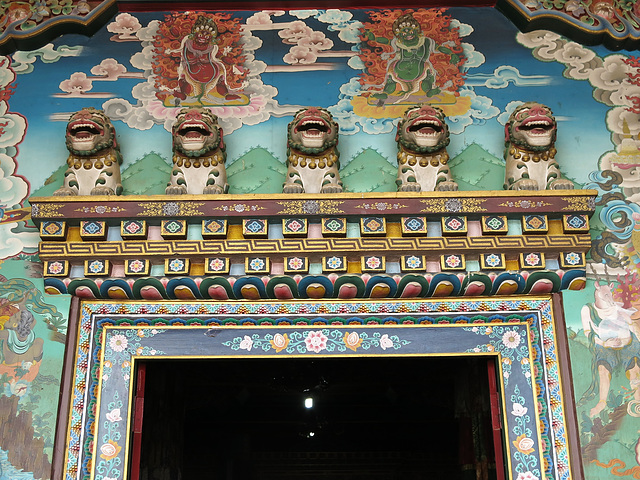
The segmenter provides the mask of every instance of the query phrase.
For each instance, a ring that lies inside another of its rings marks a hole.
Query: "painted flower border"
[[[145,303],[86,302],[82,304],[74,378],[74,392],[69,422],[67,456],[65,460],[65,474],[67,480],[85,479],[106,480],[119,477],[90,473],[95,455],[88,446],[93,443],[96,420],[90,413],[99,390],[97,383],[104,373],[100,361],[102,346],[106,344],[105,327],[117,326],[134,327],[131,332],[151,332],[162,325],[199,326],[207,325],[260,326],[270,327],[291,324],[276,318],[280,315],[302,315],[298,325],[314,325],[315,315],[377,315],[377,319],[360,320],[360,325],[385,325],[497,323],[511,312],[531,311],[537,313],[521,325],[532,326],[528,334],[520,333],[531,346],[531,355],[539,413],[532,420],[536,434],[540,439],[540,452],[544,460],[539,470],[527,470],[525,465],[513,455],[508,461],[517,463],[511,471],[513,480],[544,478],[566,480],[571,478],[568,458],[566,429],[556,352],[555,332],[552,319],[550,298],[523,298],[509,300],[415,301],[276,303],[177,303],[171,302]],[[370,345],[375,336],[369,338],[345,327],[359,321],[355,318],[330,324],[343,327],[334,339],[335,348],[353,350]],[[273,349],[287,350],[292,340],[283,348],[284,333],[271,333],[271,338],[258,339]],[[527,456],[531,437],[518,435],[519,442],[508,446],[507,452],[515,451]],[[432,315],[428,320],[385,320],[385,313],[393,314]],[[518,418],[517,407],[509,408],[509,399],[505,398],[505,413],[510,414],[509,427]],[[243,316],[223,323],[217,319],[202,320],[211,315],[240,315]],[[464,313],[467,319],[438,319],[438,314],[451,314],[456,312]],[[391,347],[389,339],[379,336],[377,347]],[[305,338],[310,333],[327,329],[313,327],[298,334]],[[237,349],[245,339],[243,335],[237,343]],[[103,444],[95,444],[93,451],[99,450]],[[154,317],[151,325],[150,320],[139,315]],[[147,355],[162,354],[148,350]],[[276,316],[272,319],[254,317]],[[514,329],[517,322],[508,326]],[[469,314],[478,313],[477,318]]]

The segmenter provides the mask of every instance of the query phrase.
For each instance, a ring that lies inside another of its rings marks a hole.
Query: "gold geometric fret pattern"
[[[367,252],[387,255],[416,252],[428,252],[432,254],[442,254],[446,252],[467,253],[479,253],[485,251],[516,252],[524,250],[576,250],[585,251],[589,249],[591,240],[588,234],[574,235],[520,236],[389,238],[346,238],[223,240],[108,242],[41,242],[40,247],[40,257],[44,260],[49,260],[70,257],[90,257],[109,258],[124,257],[129,258],[138,257],[193,256],[265,254],[320,254],[328,252],[335,254],[348,254],[356,252]]]

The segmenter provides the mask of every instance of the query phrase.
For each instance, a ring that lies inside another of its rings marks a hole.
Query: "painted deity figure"
[[[451,55],[451,62],[456,65],[460,58],[446,45],[438,45],[431,39],[425,36],[419,23],[410,12],[397,18],[392,26],[393,34],[390,44],[393,50],[388,59],[387,72],[384,85],[381,92],[375,93],[371,96],[383,102],[391,95],[400,96],[392,103],[398,103],[407,100],[412,94],[418,94],[421,90],[428,97],[432,97],[440,93],[440,89],[435,85],[436,71],[430,60],[430,56],[437,51]],[[375,38],[377,42],[389,44],[389,40],[385,38]],[[368,32],[369,40],[373,40],[372,34]]]
[[[184,100],[188,97],[195,97],[199,103],[202,97],[214,91],[226,100],[234,100],[241,97],[230,92],[226,82],[226,69],[224,63],[218,59],[218,46],[216,45],[218,30],[214,20],[201,15],[196,20],[192,28],[191,33],[182,39],[180,53],[181,58],[178,70],[178,89],[174,94],[179,100]]]
[[[22,389],[26,389],[28,385],[38,374],[43,354],[43,339],[36,336],[33,330],[36,322],[34,315],[29,311],[23,303],[11,303],[4,299],[0,299],[0,324],[4,326],[0,333],[0,374],[6,374],[10,377],[9,386],[12,393],[21,396]]]
[[[614,301],[612,290],[613,284],[600,285],[596,282],[595,301],[582,307],[581,317],[584,333],[589,339],[590,348],[593,354],[594,374],[592,385],[585,397],[595,392],[597,386],[598,402],[590,411],[590,416],[595,417],[605,408],[610,387],[612,372],[619,366],[623,367],[629,380],[635,402],[640,400],[640,325],[637,320],[633,318],[638,311],[634,308],[629,309],[623,308],[622,303]]]

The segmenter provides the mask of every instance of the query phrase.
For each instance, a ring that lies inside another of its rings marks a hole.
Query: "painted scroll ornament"
[[[338,125],[327,110],[320,108],[310,107],[297,112],[293,120],[289,123],[288,130],[287,159],[287,177],[283,187],[283,193],[339,193],[343,191],[343,187],[339,174],[339,153],[336,147],[338,140]]]
[[[555,157],[556,153],[555,144],[557,133],[557,123],[549,107],[535,102],[527,102],[516,109],[511,115],[505,127],[505,153],[506,167],[504,188],[512,190],[544,190],[573,189],[574,185],[571,181],[562,177]]]
[[[450,141],[444,113],[440,108],[427,105],[419,105],[408,108],[398,125],[396,140],[398,144],[398,174],[396,182],[399,191],[458,191],[458,185],[452,178],[448,164],[449,157],[446,148]]]
[[[113,125],[103,111],[89,107],[74,113],[69,120],[66,131],[66,146],[70,153],[67,162],[68,168],[65,173],[64,186],[54,192],[54,196],[101,195],[120,195],[122,191],[120,168],[122,160]]]
[[[165,191],[167,195],[192,194],[226,194],[229,188],[225,166],[226,155],[222,129],[219,127],[217,117],[204,107],[181,108],[172,129],[173,139],[173,166],[170,181]]]

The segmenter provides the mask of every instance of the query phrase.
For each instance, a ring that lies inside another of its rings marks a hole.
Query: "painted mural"
[[[117,14],[91,38],[68,34],[35,51],[20,51],[0,59],[0,405],[0,427],[25,433],[17,439],[0,433],[0,479],[50,478],[50,464],[69,303],[69,297],[44,295],[37,252],[38,232],[28,221],[28,196],[49,196],[63,186],[69,153],[63,140],[70,115],[87,107],[103,110],[116,129],[121,155],[122,195],[163,195],[172,174],[172,127],[184,107],[205,107],[213,113],[224,136],[228,193],[280,193],[287,174],[287,126],[297,112],[310,106],[325,109],[337,123],[341,183],[346,192],[391,192],[397,189],[397,124],[408,107],[426,102],[445,113],[450,136],[447,152],[450,172],[460,190],[503,190],[505,129],[512,112],[530,100],[549,106],[557,122],[557,160],[561,173],[577,187],[598,189],[597,213],[591,221],[594,244],[588,269],[590,281],[586,291],[564,293],[585,473],[587,479],[640,478],[640,299],[640,180],[640,57],[633,52],[586,47],[547,31],[521,33],[494,9],[448,9],[323,10]]]

